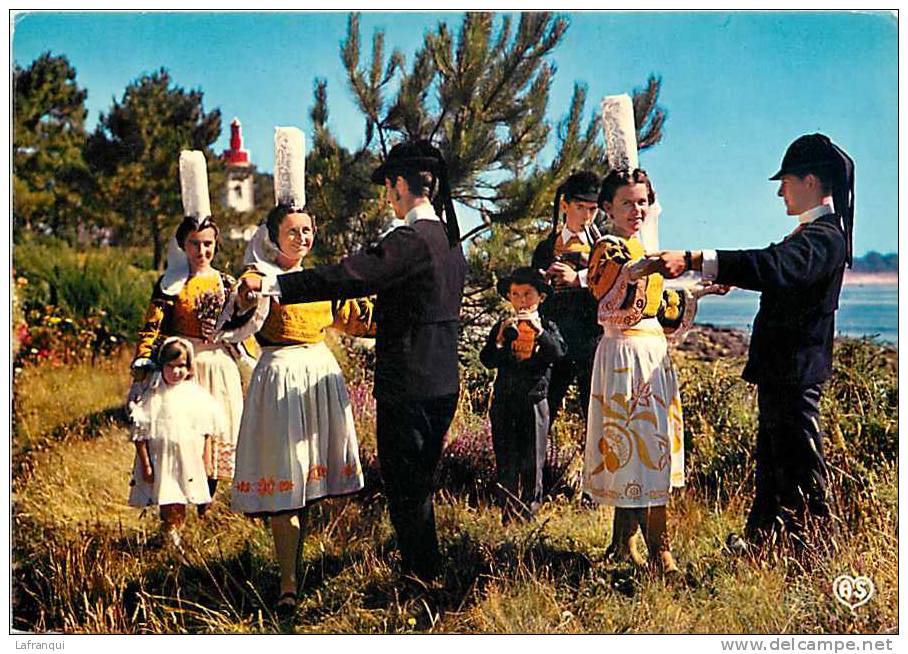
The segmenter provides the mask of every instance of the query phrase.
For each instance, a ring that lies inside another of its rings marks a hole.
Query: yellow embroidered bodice
[[[173,306],[172,327],[174,334],[196,338],[202,338],[202,322],[199,317],[200,303],[211,300],[207,298],[219,298],[219,303],[213,302],[223,307],[225,293],[220,276],[216,273],[211,275],[193,277],[188,280],[179,294]],[[219,314],[219,309],[211,316],[215,321]]]
[[[325,340],[326,330],[330,327],[354,336],[372,336],[375,332],[372,301],[364,298],[336,302],[324,301],[283,305],[274,299],[270,301],[269,314],[255,336],[262,345],[316,344]],[[243,277],[250,275],[262,276],[256,271],[252,270],[244,273]]]
[[[623,274],[625,264],[640,260],[645,256],[644,246],[637,238],[623,239],[616,236],[608,236],[599,240],[594,247],[590,259],[588,282],[589,289],[599,302],[598,317],[599,324],[616,326],[622,329],[629,329],[644,319],[656,317],[666,333],[683,333],[691,325],[696,308],[696,302],[686,294],[672,289],[664,289],[664,278],[656,273],[631,281],[628,274]]]
[[[160,287],[160,281],[156,284],[152,299],[139,331],[135,358],[149,358],[159,337],[180,336],[195,338],[202,338],[201,321],[199,317],[200,302],[207,302],[213,319],[217,318],[220,309],[223,305],[226,291],[220,271],[212,271],[212,273],[189,278],[176,296],[164,294]]]
[[[591,253],[588,286],[596,298],[600,299],[609,293],[617,281],[623,265],[627,263],[641,259],[645,256],[645,250],[641,242],[635,237],[624,239],[614,236],[609,236],[599,240]],[[643,318],[655,317],[658,313],[663,300],[663,278],[658,272],[637,280],[636,284],[644,287],[645,304],[642,308]]]

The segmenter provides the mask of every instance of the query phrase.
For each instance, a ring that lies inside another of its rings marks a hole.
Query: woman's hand
[[[206,342],[211,342],[215,333],[216,321],[215,319],[202,319],[201,322],[201,329],[203,340]]]
[[[144,481],[148,483],[154,483],[154,474],[153,467],[149,464],[145,464],[147,465],[143,465],[142,476]]]
[[[708,295],[725,295],[730,291],[732,286],[702,281],[692,289],[692,294],[697,298],[698,298]]]
[[[255,303],[257,299],[256,294],[260,292],[262,288],[262,278],[254,275],[250,275],[242,278],[237,288],[237,303],[240,309],[244,311],[250,309]]]

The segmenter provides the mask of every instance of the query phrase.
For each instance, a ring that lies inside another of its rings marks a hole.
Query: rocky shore
[[[690,353],[706,361],[711,361],[721,358],[730,358],[746,356],[749,343],[749,335],[746,331],[737,329],[716,327],[708,324],[699,324],[692,327],[680,343],[675,346],[677,350]]]

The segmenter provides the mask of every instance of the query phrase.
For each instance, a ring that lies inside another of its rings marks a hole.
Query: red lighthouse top
[[[249,165],[249,151],[242,149],[241,122],[235,117],[230,124],[231,130],[230,149],[224,151],[222,158],[230,165],[238,165],[240,166]]]

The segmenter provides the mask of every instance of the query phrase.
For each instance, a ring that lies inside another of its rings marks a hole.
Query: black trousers
[[[547,399],[534,400],[525,396],[501,397],[495,396],[490,409],[492,438],[499,484],[506,490],[502,506],[515,508],[519,511],[525,508],[514,502],[515,498],[533,513],[541,503],[543,495],[543,466],[545,461],[549,416]]]
[[[565,358],[554,363],[547,396],[550,415],[550,426],[554,424],[568,389],[572,383],[577,382],[581,412],[585,421],[587,416],[590,394],[592,368],[595,351],[595,347],[589,355],[576,358]]]
[[[457,404],[457,394],[419,401],[379,399],[376,406],[376,432],[379,461],[390,513],[402,559],[402,571],[428,580],[437,575],[440,563],[440,555],[436,532],[433,499],[435,487],[435,473],[440,459],[444,437],[453,418]]]
[[[818,384],[802,387],[795,387],[761,384],[758,388],[759,420],[756,454],[756,493],[746,526],[746,535],[753,543],[762,544],[777,537],[794,536],[794,544],[803,544],[804,531],[808,521],[823,527],[830,513],[826,498],[827,473],[819,424],[819,404],[822,387]]]

